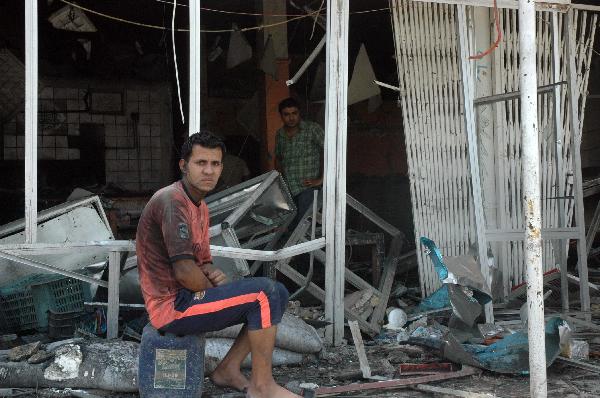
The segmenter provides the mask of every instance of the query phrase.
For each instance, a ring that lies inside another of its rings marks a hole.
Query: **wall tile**
[[[16,160],[17,158],[17,152],[16,148],[6,148],[5,146],[4,151],[4,159],[7,160]]]
[[[66,148],[68,147],[68,143],[67,138],[66,136],[57,136],[56,139],[56,147],[59,148]]]
[[[55,159],[55,148],[53,147],[44,147],[38,149],[38,154],[41,159]]]
[[[68,151],[70,160],[75,160],[80,159],[80,150],[77,148],[69,148]]]
[[[4,147],[7,148],[13,148],[17,147],[17,137],[13,135],[5,135],[4,138]]]
[[[56,151],[56,159],[59,160],[68,160],[69,158],[69,153],[67,148],[57,148]]]

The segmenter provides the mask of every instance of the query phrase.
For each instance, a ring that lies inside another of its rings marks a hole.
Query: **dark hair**
[[[222,139],[213,133],[207,130],[203,130],[193,134],[188,137],[183,144],[181,148],[181,158],[188,162],[193,149],[193,145],[199,145],[203,147],[212,149],[217,148],[221,148],[223,155],[226,151],[225,145]]]
[[[281,101],[278,106],[279,113],[281,114],[284,108],[289,108],[294,107],[299,109],[300,107],[298,101],[293,98],[289,97]]]

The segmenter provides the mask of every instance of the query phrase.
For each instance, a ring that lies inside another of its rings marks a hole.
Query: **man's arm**
[[[174,277],[183,287],[194,292],[201,291],[206,289],[224,284],[226,281],[226,275],[220,270],[213,267],[212,263],[205,264],[200,267],[197,266],[195,261],[190,259],[182,259],[176,261],[173,265]]]

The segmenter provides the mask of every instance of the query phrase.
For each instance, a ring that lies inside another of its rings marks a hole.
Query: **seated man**
[[[196,334],[218,330],[240,323],[244,326],[227,355],[210,376],[215,385],[247,391],[247,396],[256,398],[299,397],[276,384],[272,376],[272,355],[277,327],[287,306],[288,293],[284,286],[267,278],[248,278],[228,283],[223,272],[212,265],[209,243],[209,215],[207,206],[203,200],[207,192],[213,189],[222,171],[222,159],[225,149],[223,142],[208,131],[191,135],[182,147],[179,165],[182,175],[182,179],[156,192],[145,207],[138,226],[136,247],[141,287],[151,324],[158,330],[179,335]],[[252,371],[250,381],[242,374],[240,367],[248,352],[252,354]]]

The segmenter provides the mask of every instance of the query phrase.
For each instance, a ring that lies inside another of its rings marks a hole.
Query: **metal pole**
[[[521,89],[520,110],[522,137],[523,197],[526,230],[524,247],[527,272],[527,293],[530,381],[530,395],[534,398],[547,397],[544,317],[542,253],[541,228],[541,213],[539,163],[537,92],[536,47],[536,21],[535,2],[531,0],[519,0],[519,41],[520,81]]]
[[[326,254],[326,271],[325,280],[326,292],[325,309],[326,319],[333,324],[326,329],[326,337],[329,343],[336,345],[342,344],[344,328],[344,309],[345,255],[346,172],[347,108],[349,2],[345,0],[327,0],[326,56],[327,63],[326,85],[325,152],[325,174],[324,199]]]
[[[556,185],[555,197],[565,196],[567,192],[565,188],[565,177],[563,161],[563,138],[564,140],[562,113],[562,89],[560,85],[555,85],[553,91],[553,110],[555,157]],[[567,254],[568,240],[564,239],[555,240],[555,263],[559,265],[561,273],[561,299],[563,311],[569,311],[569,299],[567,271]],[[552,63],[553,83],[559,82],[561,78],[560,74],[561,48],[559,18],[558,13],[552,13],[551,18],[552,44]],[[565,200],[558,198],[558,227],[566,227]]]
[[[37,223],[37,147],[38,111],[38,21],[37,0],[27,0],[25,7],[25,126],[25,243],[36,243]]]
[[[189,15],[190,25],[189,48],[190,53],[189,58],[189,106],[188,110],[189,132],[189,136],[199,131],[201,126],[201,45],[200,0],[189,1]]]

